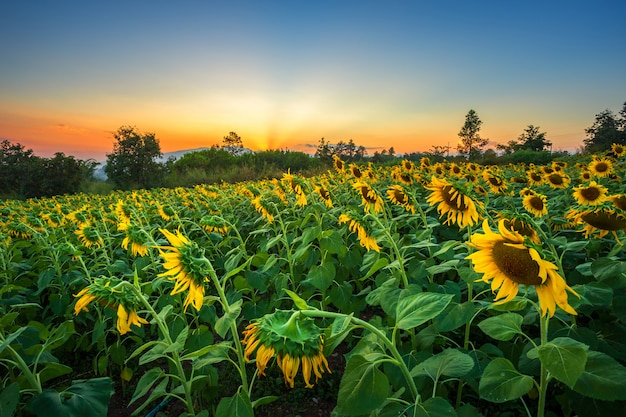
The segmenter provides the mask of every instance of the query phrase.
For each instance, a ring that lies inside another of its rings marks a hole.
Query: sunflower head
[[[545,180],[552,188],[557,189],[563,189],[568,187],[570,183],[570,177],[563,173],[557,172],[553,170],[553,172],[545,175]]]
[[[426,200],[432,206],[437,205],[437,210],[441,216],[446,215],[446,224],[454,223],[458,224],[461,228],[472,225],[478,222],[479,214],[476,207],[482,207],[480,203],[475,202],[459,185],[453,184],[444,179],[433,177],[430,184],[424,187],[432,192]]]
[[[335,168],[339,173],[343,173],[345,169],[345,164],[343,160],[338,156],[336,155],[337,154],[333,155],[333,163]]]
[[[415,214],[415,207],[411,202],[406,192],[401,185],[391,185],[387,191],[387,196],[388,200],[397,205],[404,207],[408,211]]]
[[[626,212],[616,207],[609,201],[604,204],[590,208],[578,210],[572,210],[568,213],[567,218],[571,219],[574,223],[583,225],[582,233],[583,231],[586,238],[598,232],[600,238],[605,237],[608,233],[612,233],[616,240],[620,243],[617,233],[619,230],[626,231]]]
[[[128,250],[130,244],[130,249],[133,256],[148,256],[148,237],[145,232],[140,226],[130,222],[122,222],[118,224],[118,230],[124,231],[125,235],[121,245],[123,249]]]
[[[607,200],[607,188],[599,184],[592,180],[588,185],[583,185],[574,188],[572,195],[576,200],[578,204],[583,205],[598,205],[602,203]]]
[[[626,155],[626,146],[625,146],[621,144],[613,143],[611,147],[611,151],[617,158],[621,158],[622,156]]]
[[[344,213],[339,216],[338,221],[339,224],[347,223],[349,229],[352,233],[356,233],[359,240],[360,245],[367,250],[373,250],[380,253],[380,248],[377,243],[376,239],[372,237],[367,228],[367,224],[364,220],[363,217],[355,213],[347,214]]]
[[[79,227],[74,233],[78,236],[78,238],[82,245],[88,248],[95,247],[99,247],[103,245],[103,240],[99,233],[97,228],[94,227],[88,223],[82,223]]]
[[[383,200],[380,196],[372,186],[365,182],[357,182],[353,184],[353,188],[359,191],[365,211],[370,212],[377,213],[383,210]]]
[[[225,236],[228,232],[228,225],[224,219],[216,215],[210,215],[200,218],[199,224],[203,230],[204,230],[208,233],[216,233],[220,235]]]
[[[545,215],[548,213],[547,202],[547,196],[537,193],[534,194],[523,196],[522,203],[523,207],[530,213],[536,217],[540,217]]]
[[[323,201],[327,208],[332,208],[333,206],[333,202],[329,191],[326,187],[325,185],[321,184],[322,185],[318,185],[314,186],[314,189],[317,194],[321,199]]]
[[[519,285],[534,287],[537,293],[542,314],[552,317],[555,313],[557,305],[562,309],[570,314],[576,314],[575,310],[568,304],[566,291],[578,295],[566,284],[564,279],[558,274],[558,268],[552,263],[542,258],[538,250],[529,244],[526,244],[522,235],[513,229],[507,229],[504,218],[498,222],[498,232],[494,233],[489,226],[487,219],[483,223],[483,233],[477,232],[471,236],[468,245],[477,250],[466,257],[472,261],[473,268],[479,273],[483,274],[482,281],[489,283],[493,292],[498,292],[494,300],[500,303],[506,303],[517,296]]]
[[[323,343],[322,330],[315,325],[314,321],[297,311],[285,310],[278,310],[273,313],[264,316],[247,326],[243,333],[242,343],[245,347],[244,355],[247,362],[256,351],[256,365],[260,375],[264,375],[270,360],[274,357],[283,374],[285,383],[293,389],[296,376],[301,366],[304,381],[307,388],[312,388],[311,377],[312,372],[317,382],[324,372],[331,372],[323,352]]]
[[[599,158],[594,156],[593,160],[589,163],[588,170],[597,177],[606,177],[613,173],[613,162],[608,158]]]

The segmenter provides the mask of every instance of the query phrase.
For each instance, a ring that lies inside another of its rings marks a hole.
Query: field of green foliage
[[[336,157],[333,171],[310,179],[286,173],[280,179],[189,188],[159,189],[0,202],[0,416],[106,416],[110,397],[121,391],[134,415],[146,415],[161,404],[178,404],[183,416],[252,416],[299,389],[323,390],[335,400],[334,416],[592,416],[623,415],[626,408],[626,265],[624,250],[626,222],[625,150],[619,147],[611,154],[572,158],[547,165],[482,166],[474,163],[403,162],[396,166],[348,165]],[[342,352],[346,366],[336,370],[328,359],[333,352]],[[283,387],[269,393],[266,382],[273,375],[279,375]],[[322,384],[331,375],[341,380],[334,390]]]

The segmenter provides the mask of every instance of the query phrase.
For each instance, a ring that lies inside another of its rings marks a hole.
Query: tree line
[[[352,139],[332,144],[322,137],[312,158],[306,153],[281,150],[271,150],[253,153],[244,148],[242,138],[233,130],[223,137],[222,146],[214,145],[207,150],[187,154],[177,160],[158,162],[162,155],[159,141],[153,132],[143,133],[131,126],[122,126],[113,135],[114,142],[112,152],[107,154],[105,170],[110,189],[128,189],[187,186],[203,183],[234,182],[279,177],[287,171],[315,174],[329,169],[335,155],[348,163],[363,161],[382,163],[394,161],[397,157],[393,147],[368,155],[366,148],[355,143]],[[95,184],[93,174],[98,163],[92,159],[83,161],[59,152],[51,158],[36,157],[31,149],[5,139],[0,144],[0,198],[32,198],[74,193],[87,189],[85,184]],[[458,134],[457,156],[450,156],[450,146],[435,146],[423,153],[403,154],[402,158],[413,160],[428,156],[436,160],[451,159],[464,159],[488,164],[521,162],[543,164],[560,155],[551,151],[552,144],[538,126],[529,124],[517,138],[496,146],[499,156],[494,149],[486,149],[489,140],[479,135],[482,124],[476,110],[470,109]],[[608,151],[614,143],[626,146],[626,102],[618,114],[607,109],[597,114],[594,123],[585,130],[586,136],[583,142],[583,152],[593,153]]]

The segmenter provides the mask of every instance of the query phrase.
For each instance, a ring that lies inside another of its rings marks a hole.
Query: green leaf
[[[306,282],[310,283],[314,287],[321,292],[325,292],[332,283],[335,277],[336,273],[335,266],[333,262],[325,262],[320,265],[316,265],[312,266],[307,276]]]
[[[621,401],[626,400],[626,390],[623,389],[626,385],[626,368],[610,356],[600,352],[592,351],[588,351],[585,369],[576,382],[573,388],[575,391],[585,396],[606,401]]]
[[[450,305],[443,314],[438,316],[435,320],[436,329],[440,332],[446,332],[454,330],[469,322],[477,311],[477,309],[473,302],[468,301],[461,304],[454,304],[450,309]]]
[[[249,398],[245,390],[241,390],[231,397],[225,397],[220,400],[216,410],[216,417],[253,417],[253,409]]]
[[[241,306],[243,301],[240,299],[230,305],[229,311],[217,320],[215,324],[215,331],[220,335],[223,339],[230,328],[231,324],[235,322],[241,311]]]
[[[360,354],[354,354],[349,359],[343,376],[341,380],[338,394],[336,411],[340,414],[355,416],[366,414],[383,405],[387,397],[390,388],[387,376],[379,370],[375,364],[368,361]]]
[[[413,368],[411,371],[411,376],[428,375],[433,381],[437,381],[443,375],[450,377],[460,377],[465,375],[471,371],[475,364],[471,356],[456,349],[449,348],[440,353],[427,359]]]
[[[518,372],[510,361],[504,358],[496,358],[487,365],[480,380],[479,387],[479,391],[480,397],[488,401],[496,403],[501,403],[519,398],[529,392],[533,386],[533,378]]]
[[[522,334],[521,325],[524,317],[519,314],[515,313],[505,313],[500,315],[491,317],[484,320],[479,323],[478,326],[481,330],[489,336],[497,340],[506,341],[510,340],[519,334]]]
[[[310,308],[307,304],[305,300],[300,297],[299,295],[292,291],[288,289],[283,290],[287,293],[294,303],[299,310],[309,310]]]
[[[384,257],[380,257],[382,258],[377,259],[369,269],[367,273],[360,280],[364,280],[368,278],[382,268],[388,265],[389,263],[388,259]]]
[[[554,339],[548,343],[538,347],[538,354],[542,363],[555,378],[572,388],[585,369],[587,357],[588,346],[573,339],[566,337],[560,337]]]
[[[32,411],[39,417],[57,416],[72,417],[82,417],[86,416],[95,417],[106,417],[107,415],[109,401],[114,391],[113,382],[109,377],[80,380],[72,381],[70,387],[60,392],[50,389],[46,390],[32,399],[29,405]]]
[[[459,260],[457,259],[453,259],[442,262],[444,263],[434,265],[427,268],[426,268],[430,275],[435,275],[441,273],[446,272],[450,270],[455,269],[459,262]]]
[[[20,396],[20,389],[18,383],[13,383],[4,388],[0,393],[0,417],[13,417],[16,409],[19,402]]]
[[[336,231],[332,230],[333,231],[324,231],[322,234],[323,237],[320,241],[320,249],[325,250],[330,254],[336,254],[341,258],[345,257],[347,252],[347,248],[345,242],[344,242],[340,233]]]
[[[413,410],[410,409],[408,415],[415,417],[456,417],[457,415],[452,405],[444,399],[440,397],[434,397],[415,405]]]
[[[410,294],[400,298],[396,307],[396,326],[403,330],[408,330],[414,328],[439,315],[447,306],[453,298],[453,294],[447,294],[431,293],[424,293]]]
[[[129,404],[134,403],[138,399],[146,395],[152,387],[165,373],[161,368],[152,368],[143,375],[138,382],[133,395]]]
[[[42,384],[54,378],[71,373],[74,370],[70,367],[62,364],[56,363],[47,363],[42,370],[38,372],[40,383]]]

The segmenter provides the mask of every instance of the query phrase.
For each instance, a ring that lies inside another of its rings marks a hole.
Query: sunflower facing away
[[[122,242],[121,245],[123,249],[128,250],[130,244],[131,252],[134,256],[148,256],[147,237],[141,227],[135,224],[128,222],[122,222],[118,224],[118,230],[125,232],[125,237]]]
[[[322,331],[315,324],[313,320],[293,311],[278,310],[275,312],[264,316],[247,326],[243,333],[242,343],[245,347],[244,355],[247,362],[256,350],[256,366],[260,375],[265,377],[265,371],[271,359],[276,356],[276,361],[283,374],[285,383],[293,389],[296,377],[301,366],[303,379],[306,388],[312,388],[311,377],[313,373],[316,383],[326,371],[331,373],[326,359],[323,353],[323,342]]]
[[[446,180],[435,177],[433,177],[430,184],[424,188],[432,191],[426,201],[432,206],[437,205],[437,212],[442,216],[446,215],[446,219],[445,224],[455,223],[462,228],[473,225],[479,221],[479,214],[477,210],[477,205],[480,206],[480,203],[475,203],[472,198],[464,194]]]
[[[184,311],[191,304],[198,311],[202,308],[205,288],[203,283],[208,280],[205,269],[206,265],[202,261],[204,258],[204,250],[181,234],[179,230],[174,234],[164,229],[158,229],[164,235],[172,246],[162,246],[158,247],[161,256],[165,261],[163,265],[167,271],[156,275],[159,277],[165,277],[170,280],[175,280],[175,285],[170,295],[174,295],[183,291],[188,290],[188,294],[184,303]],[[163,252],[162,249],[168,250],[170,252]]]
[[[380,248],[377,243],[376,239],[371,236],[360,221],[354,215],[341,214],[338,220],[338,224],[347,223],[350,231],[357,234],[360,244],[363,247],[367,250],[373,250],[380,253]]]
[[[118,285],[121,280],[100,278],[94,281],[94,283],[82,289],[79,293],[74,296],[78,298],[75,304],[74,309],[74,315],[78,315],[81,311],[88,311],[88,306],[92,301],[97,301],[116,310],[117,314],[117,329],[122,336],[131,330],[131,325],[141,326],[143,324],[148,324],[148,321],[138,316],[137,311],[139,303],[134,294],[124,287],[120,290],[116,289],[115,280]],[[113,280],[115,285],[110,285]]]
[[[73,233],[77,235],[79,240],[84,247],[90,248],[93,246],[99,248],[103,243],[103,239],[99,234],[97,228],[93,227],[88,223],[84,223],[79,226],[79,228]]]
[[[533,286],[536,290],[543,317],[548,313],[551,318],[555,313],[557,305],[569,314],[578,314],[568,303],[567,291],[577,296],[579,295],[566,284],[565,280],[559,275],[557,266],[541,257],[537,250],[524,244],[524,238],[521,234],[506,228],[504,218],[498,222],[498,233],[492,232],[486,219],[483,223],[483,233],[478,232],[472,235],[468,244],[477,250],[466,257],[472,261],[475,271],[483,274],[482,281],[486,283],[490,283],[492,292],[498,291],[494,301],[503,304],[513,299],[518,293],[519,285]]]

